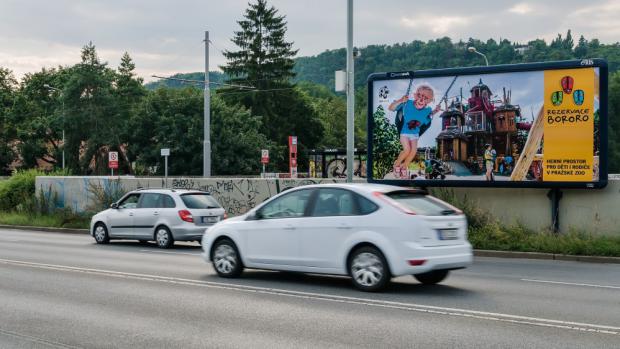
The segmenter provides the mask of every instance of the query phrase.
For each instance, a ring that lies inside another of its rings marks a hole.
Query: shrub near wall
[[[25,171],[16,171],[9,179],[0,182],[0,210],[8,212],[11,211],[20,211],[26,209],[26,206],[31,206],[34,202],[36,176],[43,176],[47,173],[37,170],[29,170]]]

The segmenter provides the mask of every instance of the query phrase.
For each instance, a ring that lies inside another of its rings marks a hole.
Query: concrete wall
[[[609,181],[608,187],[601,190],[562,190],[563,195],[560,204],[559,218],[560,222],[560,231],[565,232],[572,230],[583,231],[598,234],[609,234],[620,235],[620,180]],[[547,197],[548,189],[512,189],[454,188],[455,193],[461,197],[465,196],[503,222],[509,224],[519,223],[533,229],[545,229],[551,227],[551,200]]]
[[[50,200],[54,200],[56,208],[70,208],[75,212],[79,213],[91,210],[96,204],[96,197],[92,186],[96,186],[110,192],[120,186],[124,192],[140,188],[158,188],[167,187],[175,189],[196,189],[210,192],[222,205],[230,215],[236,215],[244,213],[273,195],[289,188],[301,185],[327,183],[333,183],[337,181],[332,179],[267,179],[245,178],[168,178],[168,186],[166,186],[163,178],[145,178],[123,177],[119,179],[108,177],[67,177],[44,176],[36,178],[36,185],[37,197],[42,193]]]
[[[560,204],[560,230],[566,232],[572,229],[599,234],[620,234],[620,178],[612,178],[606,188],[601,190],[563,190],[563,198]],[[497,189],[475,188],[454,188],[456,196],[466,197],[504,222],[510,224],[518,222],[533,229],[545,229],[551,226],[551,203],[547,196],[548,189]],[[287,188],[314,183],[332,183],[338,181],[331,179],[262,179],[246,178],[242,179],[220,178],[205,179],[201,178],[169,178],[168,182],[172,188],[198,189],[211,192],[226,209],[231,216],[243,213],[273,195]],[[42,191],[47,197],[57,196],[56,207],[68,207],[77,212],[83,212],[93,205],[94,197],[88,187],[95,184],[107,189],[112,189],[119,183],[125,191],[143,187],[165,187],[163,178],[141,178],[121,177],[120,182],[109,177],[36,177],[37,193]]]

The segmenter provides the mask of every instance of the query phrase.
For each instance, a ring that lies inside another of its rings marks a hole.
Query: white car
[[[114,239],[135,239],[141,242],[155,241],[160,248],[171,248],[175,241],[200,241],[205,230],[226,217],[225,211],[217,201],[209,193],[193,190],[157,189],[139,189],[130,192],[123,196],[119,201],[112,204],[110,208],[99,213],[92,217],[90,225],[90,232],[97,244],[105,244]]]
[[[243,215],[220,222],[206,232],[202,240],[203,258],[212,264],[220,277],[237,277],[246,268],[331,274],[351,276],[354,286],[365,291],[381,290],[393,276],[412,275],[423,284],[434,284],[442,281],[451,270],[464,268],[472,263],[472,247],[467,239],[467,223],[465,215],[456,208],[419,190],[375,184],[330,184],[298,187],[279,194]]]

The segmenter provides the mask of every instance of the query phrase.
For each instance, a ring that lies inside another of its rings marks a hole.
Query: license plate
[[[206,217],[202,217],[202,222],[205,223],[215,223],[219,221],[219,217],[217,216],[204,216]]]
[[[440,240],[453,240],[458,239],[458,229],[442,229],[438,230]]]

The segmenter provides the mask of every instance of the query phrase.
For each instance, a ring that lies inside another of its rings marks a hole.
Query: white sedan
[[[243,215],[222,221],[211,228],[204,235],[202,241],[204,259],[212,264],[220,277],[238,277],[245,268],[249,268],[343,275],[351,276],[354,286],[364,291],[376,291],[384,288],[393,276],[412,275],[423,284],[435,284],[445,279],[450,270],[465,268],[472,263],[472,247],[467,239],[467,223],[465,215],[456,208],[419,190],[376,184],[331,184],[304,186],[288,190],[272,198]]]

